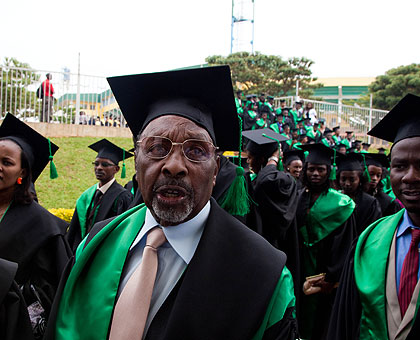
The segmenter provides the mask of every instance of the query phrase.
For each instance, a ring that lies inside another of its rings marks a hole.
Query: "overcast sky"
[[[81,74],[106,76],[160,71],[204,63],[208,55],[228,55],[230,51],[232,0],[139,0],[135,1],[81,0],[64,1],[26,0],[7,0],[1,4],[2,17],[0,24],[0,57],[14,57],[29,64],[36,69],[59,71],[68,66],[72,73],[77,72],[78,52],[81,56]],[[420,63],[419,25],[420,0],[340,0],[302,0],[298,1],[266,0],[255,0],[255,52],[278,55],[284,58],[304,56],[314,61],[313,74],[318,77],[367,77],[379,75],[392,68],[413,63]]]

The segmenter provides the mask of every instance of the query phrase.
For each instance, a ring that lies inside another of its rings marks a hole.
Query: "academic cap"
[[[293,149],[294,150],[289,150],[284,152],[283,154],[285,166],[296,160],[300,160],[303,162],[305,161],[304,152],[305,151],[301,150]]]
[[[333,131],[328,128],[327,127],[324,131],[324,135],[329,134],[327,133],[332,133]]]
[[[412,94],[408,94],[395,105],[381,121],[368,132],[369,135],[391,142],[395,143],[407,138],[420,136],[420,116],[418,113],[420,105],[420,97]]]
[[[366,146],[370,147],[372,145],[370,143],[364,142],[363,141],[362,146]]]
[[[363,169],[362,164],[363,160],[363,156],[361,154],[357,153],[351,153],[346,155],[340,154],[337,156],[337,161],[338,171],[362,171]]]
[[[337,126],[332,129],[335,133],[335,131],[340,129],[340,126]]]
[[[286,102],[286,100],[284,99],[280,99],[280,103]]]
[[[379,153],[380,152],[384,152],[385,154],[386,148],[381,147],[377,149]]]
[[[270,100],[275,98],[272,96],[267,96],[267,99],[271,99]]]
[[[276,141],[283,142],[289,139],[275,132],[271,129],[266,128],[264,129],[250,130],[241,132],[243,133],[241,134],[249,140],[245,148],[254,155],[262,156],[267,158],[271,156],[278,147],[278,142]]]
[[[88,147],[98,153],[96,158],[103,158],[111,160],[117,166],[119,162],[124,160],[133,156],[133,154],[119,147],[106,139],[103,139],[88,146]]]
[[[333,156],[334,158],[334,150],[328,147],[321,143],[316,143],[314,144],[307,144],[300,146],[301,149],[309,152],[309,154],[306,159],[307,164],[308,163],[319,164],[331,165]]]
[[[237,150],[239,146],[239,125],[232,85],[229,66],[216,66],[145,74],[131,75],[107,78],[113,93],[126,120],[134,136],[137,136],[146,127],[149,122],[158,117],[166,115],[177,115],[189,119],[206,130],[216,145],[222,150]]]
[[[385,154],[371,153],[365,153],[366,161],[367,166],[372,165],[379,167],[388,168],[390,167],[389,159]]]
[[[59,148],[59,147],[11,114],[9,112],[3,121],[2,125],[0,127],[0,138],[10,139],[19,145],[26,155],[31,168],[32,182],[34,183],[42,172],[51,159],[51,170],[50,177],[53,178],[57,177],[55,166],[53,162],[53,156]],[[51,174],[55,171],[54,175]]]
[[[354,132],[352,131],[346,131],[346,134],[350,134]]]

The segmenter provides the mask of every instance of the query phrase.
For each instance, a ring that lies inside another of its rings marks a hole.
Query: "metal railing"
[[[303,108],[309,102],[313,104],[313,107],[317,113],[317,119],[323,118],[326,122],[326,126],[331,127],[340,126],[342,131],[354,131],[355,135],[363,137],[366,140],[372,142],[372,137],[367,136],[367,132],[381,120],[389,111],[370,108],[359,107],[312,100],[299,98],[303,103]],[[276,107],[280,106],[280,100],[282,99],[286,100],[286,106],[294,108],[297,97],[289,96],[287,97],[280,97],[275,99],[275,105]]]
[[[49,112],[49,123],[64,123],[69,124],[74,123],[111,126],[125,126],[125,121],[116,103],[105,77],[76,74],[65,71],[59,72],[4,66],[0,66],[0,114],[3,118],[8,111],[26,122],[37,122],[42,121],[41,116],[45,110],[44,99],[37,97],[37,90],[46,79],[46,73],[52,76],[51,83],[54,90],[52,108],[52,112]]]

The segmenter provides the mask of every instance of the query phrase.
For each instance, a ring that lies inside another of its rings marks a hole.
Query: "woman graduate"
[[[295,179],[297,184],[298,189],[299,191],[302,187],[302,183],[300,179],[305,158],[303,150],[299,150],[295,149],[296,150],[289,150],[285,152],[284,153],[284,165],[285,171],[291,174]]]
[[[348,251],[355,236],[354,213],[355,203],[347,196],[331,188],[330,173],[334,176],[335,168],[331,171],[331,160],[336,153],[322,143],[303,145],[302,149],[309,152],[303,170],[302,180],[305,187],[299,194],[296,216],[299,233],[300,260],[302,264],[301,278],[307,278],[303,285],[304,294],[302,298],[298,316],[298,321],[301,337],[305,339],[323,339],[327,329],[334,298],[335,292]]]
[[[16,273],[15,280],[22,291],[35,333],[38,337],[42,335],[45,320],[48,316],[61,274],[69,258],[70,250],[64,238],[67,224],[63,221],[50,213],[34,201],[30,189],[31,182],[35,182],[56,151],[58,147],[12,115],[8,114],[0,127],[0,258],[17,263],[19,268]]]
[[[365,154],[367,167],[369,172],[370,177],[370,181],[366,187],[366,192],[376,198],[381,206],[382,216],[388,216],[393,214],[397,212],[402,209],[401,205],[393,198],[387,194],[383,190],[383,185],[384,185],[382,181],[385,175],[385,171],[390,166],[388,157],[384,154],[374,154],[368,153]]]
[[[337,183],[342,192],[352,198],[356,205],[355,212],[357,236],[361,234],[370,224],[382,217],[381,207],[378,200],[364,192],[363,188],[368,180],[363,171],[362,163],[364,163],[364,159],[362,155],[358,153],[350,153],[346,155],[340,155],[338,160]]]

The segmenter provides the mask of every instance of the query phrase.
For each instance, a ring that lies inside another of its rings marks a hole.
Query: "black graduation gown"
[[[356,233],[355,220],[354,212],[346,221],[318,243],[317,264],[315,273],[326,273],[325,281],[332,283],[339,282],[342,270]],[[298,320],[299,328],[307,326],[308,320],[306,320],[303,311],[305,305],[314,304],[314,316],[312,330],[311,339],[324,339],[326,334],[335,297],[335,289],[329,294],[320,293],[307,296],[302,294],[300,300],[301,305],[296,307],[303,312],[298,314]],[[307,211],[310,207],[310,194],[305,187],[299,193],[298,206],[296,214],[298,230],[306,224]],[[301,290],[304,282],[308,275],[305,271],[303,264],[307,255],[300,234],[299,236],[299,243],[301,267],[301,282],[299,286]]]
[[[114,182],[103,196],[100,203],[94,223],[116,216],[126,211],[133,199],[132,194],[115,181]],[[66,235],[66,237],[74,254],[82,239],[81,228],[77,210],[76,208]]]
[[[19,288],[14,279],[18,267],[16,263],[0,259],[0,339],[5,340],[14,340],[21,339],[30,340],[34,338],[33,336],[31,324],[29,318],[26,304]]]
[[[163,339],[167,340],[190,339],[251,339],[260,325],[286,261],[285,254],[276,249],[258,235],[252,232],[236,219],[219,207],[215,200],[211,198],[211,210],[201,239],[194,255],[183,275],[153,319],[146,336],[148,340]],[[263,339],[297,339],[297,322],[292,316],[295,307],[289,307],[282,319],[266,330]],[[60,292],[57,296],[44,340],[54,340],[54,328],[59,302],[65,283],[64,276],[60,286]],[[111,219],[95,224],[87,239],[87,244]],[[69,274],[72,263],[68,264],[65,275]]]
[[[385,216],[389,216],[396,213],[397,212],[402,209],[401,205],[395,200],[394,200],[388,195],[382,191],[379,191],[375,196],[375,197],[378,201],[381,207],[382,214],[383,218]]]
[[[259,172],[257,177],[252,182],[249,172],[247,176],[248,195],[252,198],[250,213],[246,215],[244,223],[251,229],[263,236],[272,245],[286,253],[287,257],[287,267],[291,271],[294,281],[295,295],[298,302],[301,291],[299,287],[300,278],[299,277],[300,272],[298,240],[298,231],[295,217],[297,204],[297,185],[295,180],[290,174],[277,170],[276,165],[267,165]]]
[[[362,191],[357,194],[355,201],[356,205],[355,210],[356,226],[357,236],[359,236],[369,225],[377,220],[382,217],[382,213],[380,205],[377,199],[366,193]]]
[[[47,317],[63,270],[72,253],[64,237],[68,223],[50,213],[36,202],[26,205],[12,203],[0,224],[0,257],[18,264],[15,280],[18,285],[23,287],[23,295],[28,306],[38,300],[31,289],[31,285],[35,288]]]

